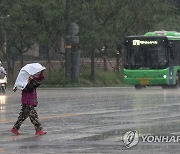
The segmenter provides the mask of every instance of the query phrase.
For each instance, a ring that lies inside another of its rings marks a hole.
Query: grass
[[[85,70],[83,70],[80,77],[80,82],[79,84],[75,83],[71,83],[66,80],[64,76],[64,72],[57,71],[53,72],[46,76],[46,78],[44,82],[44,86],[42,85],[44,87],[99,87],[116,86],[122,86],[123,84],[122,80],[123,78],[123,73],[121,72],[117,73],[113,71],[104,71],[96,70],[95,73],[95,81],[93,82],[91,82],[91,73],[89,69]]]

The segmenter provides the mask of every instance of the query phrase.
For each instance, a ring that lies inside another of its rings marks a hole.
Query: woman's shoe
[[[10,130],[13,134],[18,135],[20,135],[19,131],[17,129],[13,128]]]
[[[48,133],[42,130],[38,130],[40,131],[36,131],[35,135],[44,135]]]

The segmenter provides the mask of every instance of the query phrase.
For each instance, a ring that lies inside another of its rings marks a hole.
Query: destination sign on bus
[[[159,43],[156,41],[147,41],[137,40],[133,40],[133,44],[134,46],[143,45],[157,45]]]

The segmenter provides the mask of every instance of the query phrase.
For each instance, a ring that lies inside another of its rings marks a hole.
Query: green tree
[[[79,37],[80,35],[80,41],[79,46],[83,54],[89,58],[92,47],[94,46],[97,53],[95,54],[100,54],[102,46],[106,46],[112,55],[113,55],[117,45],[122,43],[125,36],[128,35],[141,35],[148,31],[163,30],[175,30],[180,31],[179,25],[180,19],[179,0],[136,0],[94,0],[94,15],[93,32],[92,29],[92,17],[91,0],[76,0],[72,2],[72,21],[78,24],[80,28]],[[8,63],[8,70],[12,71],[14,61],[20,56],[21,61],[21,65],[23,65],[23,54],[35,44],[44,45],[47,49],[47,61],[50,61],[49,53],[51,48],[53,48],[59,52],[57,46],[61,38],[65,36],[66,22],[65,18],[66,0],[53,0],[49,1],[45,0],[35,0],[31,1],[19,0],[2,0],[0,4],[0,17],[6,17],[10,14],[9,18],[0,18],[0,49],[4,55]],[[4,45],[6,41],[7,45],[7,49],[5,54]]]
[[[179,19],[179,14],[173,2],[169,0],[152,0],[148,1],[142,0],[125,0],[127,1],[121,0],[95,0],[95,30],[93,33],[91,30],[91,18],[92,13],[90,9],[90,0],[78,0],[74,1],[74,5],[73,12],[75,12],[73,16],[73,20],[75,20],[80,26],[80,46],[88,56],[88,51],[90,51],[92,44],[91,42],[95,42],[95,46],[99,51],[103,46],[107,46],[112,51],[116,48],[117,44],[121,43],[126,35],[138,35],[143,34],[148,31],[157,30],[174,30],[178,29]]]
[[[50,64],[50,58],[49,53],[52,48],[56,51],[61,54],[61,53],[58,47],[59,42],[61,39],[65,34],[64,12],[65,10],[65,1],[50,0],[52,1],[47,1],[43,4],[41,4],[41,16],[39,16],[36,20],[36,22],[39,26],[39,32],[37,36],[37,41],[39,45],[43,45],[46,48],[47,64]]]

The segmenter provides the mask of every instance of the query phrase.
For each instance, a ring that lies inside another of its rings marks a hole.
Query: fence
[[[95,69],[99,70],[112,71],[116,71],[117,66],[116,65],[116,59],[114,58],[110,59],[106,59],[106,61],[102,58],[96,58],[95,61]],[[49,73],[51,73],[51,71],[64,71],[64,61],[60,61],[54,60],[49,62],[45,61],[37,61],[47,68],[46,71],[47,75]],[[91,60],[88,58],[81,58],[80,64],[81,66],[81,71],[83,71],[87,69],[90,69],[91,65]],[[13,83],[16,78],[21,68],[21,65],[19,61],[16,61],[14,65],[14,72],[13,77],[10,77]],[[7,63],[5,62],[3,62],[3,67],[7,69]],[[34,62],[32,61],[25,61],[23,65]],[[120,67],[122,66],[121,64]],[[8,73],[8,70],[7,71]]]

